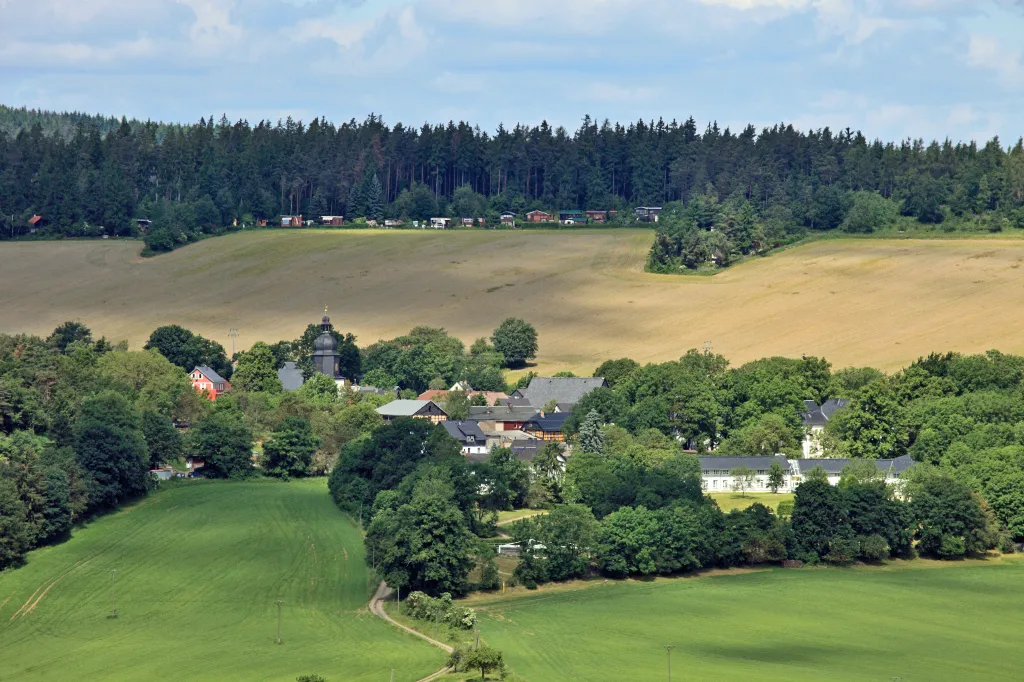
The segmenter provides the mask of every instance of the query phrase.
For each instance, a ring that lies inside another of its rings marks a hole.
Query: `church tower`
[[[333,329],[325,307],[325,312],[321,324],[321,333],[315,341],[312,358],[315,371],[335,379],[340,379],[340,357],[338,351],[338,343],[332,333]]]

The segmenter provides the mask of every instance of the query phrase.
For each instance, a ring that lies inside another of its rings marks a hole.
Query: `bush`
[[[862,560],[873,562],[881,562],[890,557],[890,549],[889,545],[883,537],[876,534],[867,536],[863,536],[859,538],[859,546],[860,544],[859,556]]]

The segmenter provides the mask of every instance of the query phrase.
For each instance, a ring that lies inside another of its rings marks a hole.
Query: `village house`
[[[504,212],[500,214],[500,221],[502,225],[507,225],[515,228],[515,221],[517,214],[513,212]]]
[[[478,391],[473,389],[467,381],[459,381],[454,384],[448,389],[434,389],[423,392],[418,397],[419,400],[432,400],[440,403],[447,399],[449,393],[457,391],[464,392],[468,398],[472,398],[478,395],[483,395],[487,405],[491,406],[496,404],[500,401],[509,398],[504,392]]]
[[[542,441],[550,441],[565,442],[564,424],[570,415],[570,412],[539,412],[522,426],[522,431],[535,438]]]
[[[520,431],[525,423],[537,414],[537,410],[529,406],[518,406],[500,405],[498,406],[473,406],[469,408],[467,419],[476,421],[485,433],[498,433],[508,431]]]
[[[559,222],[564,225],[586,224],[588,221],[582,210],[563,210],[559,212]]]
[[[344,216],[321,216],[321,224],[331,226],[339,226],[343,225],[344,220]]]
[[[230,384],[214,370],[206,366],[196,366],[189,375],[194,389],[205,396],[209,401],[214,401],[226,392],[230,390]]]
[[[804,400],[806,412],[801,414],[802,423],[806,430],[805,436],[802,445],[804,458],[814,458],[823,456],[822,437],[824,429],[834,413],[847,407],[850,401],[839,399],[830,399],[820,406],[813,400]]]
[[[636,218],[639,222],[652,223],[658,223],[660,212],[664,209],[661,207],[654,207],[640,206],[635,208],[635,214]]]
[[[438,405],[432,401],[410,400],[398,399],[378,408],[376,412],[381,415],[385,422],[389,422],[397,418],[405,417],[430,420],[433,424],[447,421],[447,413]]]
[[[587,219],[595,223],[605,223],[608,219],[608,211],[602,210],[588,210],[584,212]]]
[[[281,216],[280,223],[281,227],[303,227],[303,217],[300,215],[287,215],[285,216]]]
[[[526,213],[526,221],[530,223],[546,223],[555,221],[555,217],[551,214],[544,211],[536,210]]]
[[[487,439],[477,422],[468,420],[447,420],[440,423],[450,436],[459,442],[463,455],[484,455],[488,454]]]

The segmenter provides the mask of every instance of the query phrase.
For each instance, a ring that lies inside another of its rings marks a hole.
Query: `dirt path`
[[[369,603],[369,608],[372,613],[398,628],[406,632],[422,639],[440,648],[450,655],[454,648],[430,637],[418,631],[401,624],[388,615],[383,606],[383,600],[389,598],[392,592],[383,580]],[[418,681],[419,682],[430,682],[451,671],[446,665],[433,674]]]

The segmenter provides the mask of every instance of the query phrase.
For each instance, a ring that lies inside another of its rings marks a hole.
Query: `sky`
[[[498,125],[551,123],[575,130],[583,116],[618,121],[695,118],[702,127],[712,120],[734,129],[786,122],[805,130],[850,127],[880,140],[923,139],[986,140],[997,134],[1008,145],[1024,133],[1024,0],[0,0],[0,104],[190,123],[209,115],[248,120],[327,117],[330,121],[362,120],[371,112],[407,125],[465,120],[492,132]]]

